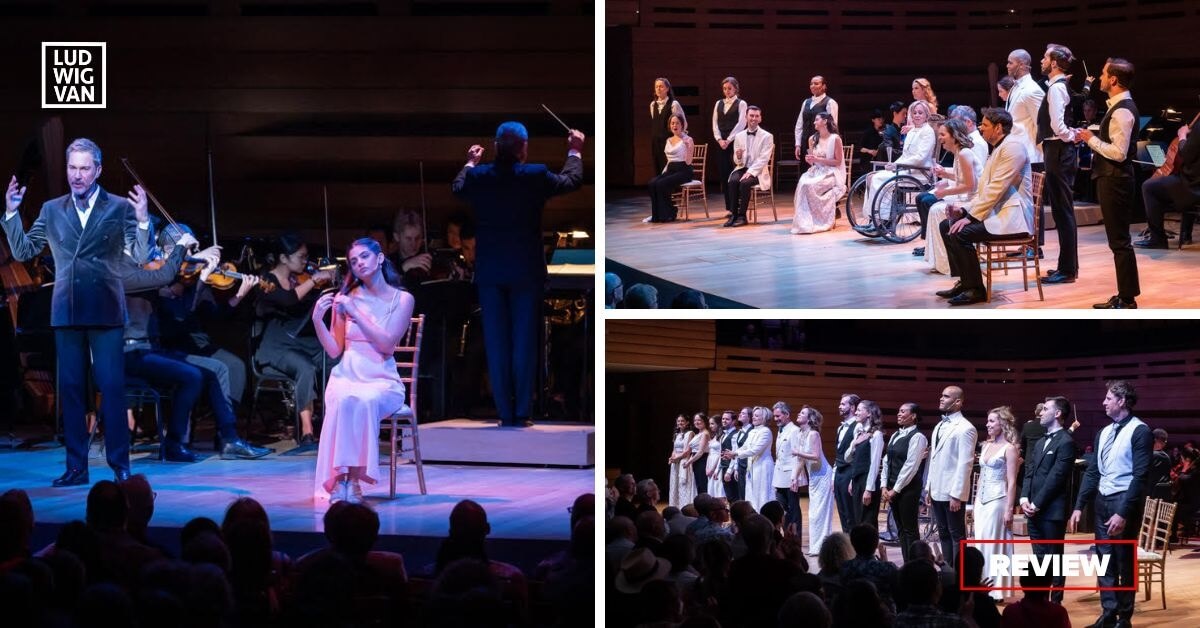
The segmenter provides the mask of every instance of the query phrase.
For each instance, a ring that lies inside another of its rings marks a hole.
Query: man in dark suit
[[[1065,397],[1049,397],[1042,406],[1038,422],[1045,430],[1045,434],[1031,445],[1026,453],[1026,467],[1020,495],[1020,506],[1027,517],[1030,540],[1064,540],[1070,499],[1070,477],[1076,456],[1076,447],[1070,432],[1062,427],[1063,420],[1070,414],[1071,404]],[[1063,554],[1064,544],[1035,544],[1033,548],[1036,555]],[[1061,604],[1063,597],[1063,589],[1056,588],[1051,594],[1051,601]],[[1066,579],[1059,575],[1054,578],[1052,586],[1063,587]]]
[[[738,482],[734,477],[731,468],[731,460],[722,457],[719,464],[718,470],[722,480],[726,498],[731,503],[742,498]],[[722,415],[722,425],[723,433],[721,443],[721,451],[736,450],[741,446],[736,443],[738,431],[733,411],[727,410]]]
[[[119,270],[125,248],[132,245],[138,231],[135,203],[143,215],[146,199],[138,185],[127,199],[111,195],[96,183],[101,171],[101,151],[94,142],[83,137],[72,142],[66,151],[69,194],[46,202],[28,232],[24,231],[18,209],[25,191],[13,177],[6,192],[6,210],[2,224],[15,258],[22,261],[34,257],[49,243],[56,269],[52,300],[51,324],[55,329],[58,364],[58,392],[61,396],[66,450],[66,472],[52,483],[55,487],[88,484],[88,432],[85,421],[87,388],[86,375],[90,351],[93,376],[103,397],[99,415],[103,419],[107,460],[119,482],[129,478],[129,437],[125,414],[122,339],[126,317],[125,298]]]
[[[496,158],[492,164],[479,165],[485,149],[475,144],[468,151],[468,160],[453,182],[453,192],[473,205],[478,225],[476,282],[483,318],[485,346],[494,398],[502,426],[529,426],[537,363],[538,329],[546,272],[542,241],[542,208],[549,198],[576,190],[582,185],[583,173],[581,154],[585,139],[581,131],[571,130],[568,137],[568,156],[560,174],[552,173],[544,164],[525,164],[528,153],[528,134],[522,123],[504,122],[497,130],[495,140]]]
[[[849,532],[858,522],[859,512],[856,508],[850,489],[853,474],[850,461],[846,459],[846,454],[854,438],[854,428],[856,421],[852,414],[861,399],[856,394],[846,393],[840,398],[838,410],[843,422],[838,426],[834,466],[834,495],[842,531]]]

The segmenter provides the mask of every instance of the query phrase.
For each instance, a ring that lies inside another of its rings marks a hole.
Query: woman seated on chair
[[[313,407],[317,394],[317,376],[321,363],[322,348],[314,336],[305,334],[309,312],[319,293],[318,284],[331,282],[334,276],[328,271],[316,271],[306,278],[301,276],[305,271],[308,261],[308,248],[297,234],[285,233],[276,240],[273,255],[273,269],[262,278],[263,283],[273,283],[276,289],[262,293],[256,303],[256,317],[265,324],[262,338],[252,358],[259,365],[268,365],[293,379],[295,386],[296,405],[301,423],[301,433],[297,435],[297,443],[303,446],[313,446]]]
[[[314,497],[356,503],[362,502],[362,483],[375,484],[378,478],[379,434],[381,418],[407,409],[405,391],[393,355],[395,347],[407,331],[414,306],[414,298],[401,287],[400,277],[375,240],[361,237],[350,246],[347,257],[351,271],[338,293],[321,295],[313,309],[312,321],[321,345],[330,357],[339,360],[331,373],[325,393],[325,413],[317,459]],[[324,322],[325,314],[332,309],[333,313],[329,326]]]
[[[904,139],[902,154],[896,161],[885,166],[885,171],[876,171],[866,175],[868,179],[865,202],[865,207],[870,208],[880,187],[894,177],[898,166],[910,166],[924,168],[930,168],[933,164],[933,160],[936,148],[936,134],[929,122],[931,111],[928,103],[919,99],[909,106],[909,113],[912,123]]]
[[[816,233],[832,229],[835,221],[837,202],[846,191],[846,166],[843,154],[843,145],[832,115],[823,112],[815,115],[814,126],[818,133],[810,139],[811,146],[804,160],[811,166],[800,178],[795,192],[793,220],[791,234]]]
[[[983,170],[983,165],[971,148],[974,144],[964,122],[958,119],[950,119],[938,129],[938,138],[943,148],[955,155],[953,170],[949,172],[940,166],[934,166],[934,173],[942,178],[930,191],[920,195],[917,200],[918,208],[927,208],[928,215],[922,220],[922,229],[927,243],[924,249],[924,258],[935,272],[948,275],[950,271],[945,244],[937,227],[946,217],[946,205],[948,201],[966,202],[971,200],[975,195],[978,180]],[[932,230],[927,225],[935,225]]]
[[[672,114],[669,121],[669,126],[672,136],[666,139],[664,151],[667,162],[662,172],[651,180],[649,184],[652,206],[652,215],[645,222],[673,222],[676,218],[677,209],[672,202],[671,196],[680,186],[693,180],[694,172],[690,164],[694,146],[693,140],[685,131],[683,117]]]

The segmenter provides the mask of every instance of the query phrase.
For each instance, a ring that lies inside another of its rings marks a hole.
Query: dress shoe
[[[925,255],[926,247],[917,247],[912,250],[912,255],[918,257],[922,257]]]
[[[978,289],[963,290],[960,294],[948,300],[948,305],[955,306],[969,305],[984,302],[986,301],[986,291]]]
[[[734,217],[727,226],[735,227],[747,225],[748,223],[747,219],[743,217]]]
[[[192,463],[198,460],[196,454],[182,444],[168,442],[161,445],[164,449],[163,456],[164,461],[173,462]]]
[[[1117,618],[1114,614],[1104,613],[1092,624],[1091,624],[1086,628],[1115,628],[1117,622]]]
[[[1140,248],[1153,249],[1168,249],[1168,243],[1163,240],[1159,240],[1151,237],[1133,242],[1133,245]]]
[[[130,470],[127,468],[123,468],[114,470],[114,480],[119,483],[126,481],[130,479]]]
[[[1127,619],[1118,619],[1115,624],[1113,628],[1132,628],[1131,620]]]
[[[732,227],[736,221],[736,217],[730,216],[725,222],[722,226],[725,227]]]
[[[255,459],[263,457],[275,451],[269,448],[259,447],[252,445],[239,438],[224,443],[220,451],[220,457],[223,459]]]
[[[64,474],[52,482],[52,486],[57,487],[65,487],[89,484],[88,469],[68,469]]]
[[[1131,299],[1127,301],[1118,296],[1114,296],[1104,303],[1093,304],[1093,309],[1137,309],[1136,301]]]
[[[1076,280],[1076,276],[1065,274],[1055,270],[1042,279],[1042,282],[1048,284],[1053,284],[1074,283]]]
[[[526,419],[523,423],[524,427],[533,427],[535,424],[532,420]]]
[[[298,447],[309,448],[313,448],[317,446],[317,441],[312,433],[302,435],[298,442]]]
[[[952,298],[961,294],[965,289],[963,286],[961,281],[957,281],[952,288],[935,292],[935,295],[941,298]]]
[[[650,223],[654,221],[652,215],[646,217],[642,219],[642,223]]]
[[[1180,246],[1187,244],[1192,244],[1193,242],[1192,237],[1189,233],[1189,235],[1184,235],[1180,236],[1179,242]]]

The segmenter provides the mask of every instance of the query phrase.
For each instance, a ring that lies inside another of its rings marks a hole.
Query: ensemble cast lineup
[[[1041,279],[1047,285],[1074,283],[1080,276],[1074,196],[1077,184],[1095,191],[1116,273],[1118,293],[1093,306],[1098,309],[1136,308],[1141,290],[1134,247],[1167,248],[1165,212],[1184,212],[1179,241],[1189,243],[1194,215],[1188,211],[1200,198],[1200,143],[1187,141],[1197,122],[1178,129],[1178,159],[1162,167],[1141,188],[1149,227],[1136,243],[1130,232],[1136,203],[1135,164],[1140,116],[1133,95],[1135,64],[1123,58],[1107,58],[1098,77],[1087,76],[1078,92],[1071,82],[1080,65],[1067,46],[1049,43],[1038,59],[1020,48],[1007,55],[1006,72],[995,87],[1004,107],[976,109],[972,104],[952,105],[942,111],[930,78],[913,79],[911,97],[875,110],[859,145],[851,147],[840,134],[839,106],[823,76],[814,76],[791,130],[794,146],[780,146],[767,113],[742,96],[740,82],[732,75],[720,81],[724,97],[715,103],[710,120],[689,122],[666,77],[656,78],[649,110],[651,121],[650,154],[656,175],[649,183],[652,211],[643,222],[675,222],[682,185],[704,187],[697,157],[713,162],[725,203],[725,228],[744,227],[760,193],[770,194],[778,160],[793,157],[800,174],[793,201],[792,235],[831,231],[841,210],[857,233],[903,243],[921,237],[925,245],[912,251],[933,273],[956,278],[952,286],[934,292],[953,307],[987,301],[977,244],[1026,240],[1036,235],[1038,242],[1010,255],[1042,258],[1046,227],[1040,207],[1049,204],[1059,242],[1058,264]],[[1043,80],[1035,80],[1032,70],[1039,69]]]

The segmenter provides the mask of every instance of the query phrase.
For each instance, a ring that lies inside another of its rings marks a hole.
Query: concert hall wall
[[[974,0],[924,0],[909,2],[846,0],[631,0],[606,2],[607,148],[607,184],[639,186],[651,178],[648,105],[655,77],[668,77],[688,116],[691,134],[698,140],[710,141],[712,107],[721,96],[721,79],[731,74],[739,79],[744,99],[763,108],[763,127],[788,143],[811,76],[824,75],[829,93],[840,105],[839,123],[846,143],[855,142],[869,123],[869,111],[895,100],[911,100],[911,81],[917,77],[929,78],[943,109],[950,104],[990,105],[996,101],[987,65],[995,63],[1003,76],[1007,54],[1015,48],[1026,48],[1034,58],[1034,72],[1047,43],[1067,44],[1097,77],[1107,56],[1126,56],[1137,68],[1132,92],[1142,115],[1153,115],[1168,106],[1195,113],[1200,82],[1200,55],[1193,39],[1200,24],[1200,4],[1190,0],[1116,0],[1100,2],[1014,0],[1003,3]],[[1077,63],[1073,86],[1079,88],[1084,73]]]
[[[594,140],[594,20],[591,2],[567,1],[493,3],[398,0],[340,3],[301,0],[96,3],[65,1],[0,5],[0,58],[4,59],[5,79],[0,85],[0,166],[6,181],[48,117],[62,115],[66,140],[82,135],[95,139],[106,154],[101,184],[122,195],[133,185],[118,159],[127,156],[168,211],[203,234],[209,232],[207,149],[212,148],[218,225],[222,239],[299,229],[311,242],[324,244],[322,185],[327,185],[334,247],[346,244],[372,222],[389,225],[398,207],[420,210],[419,162],[423,162],[429,229],[438,231],[451,212],[467,209],[449,190],[471,144],[484,144],[490,161],[495,127],[505,119],[523,120],[531,134],[529,159],[559,169],[566,156],[565,131],[540,108],[543,103]],[[106,41],[109,107],[102,110],[41,109],[38,94],[42,41]],[[590,140],[583,155],[587,185],[580,193],[559,197],[546,206],[544,227],[593,229],[592,179],[596,144]],[[41,168],[27,198],[38,205],[49,196]],[[63,188],[64,174],[56,171],[54,183]]]

